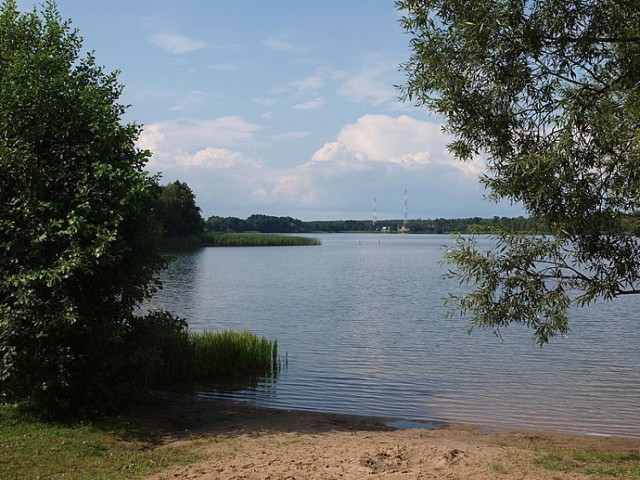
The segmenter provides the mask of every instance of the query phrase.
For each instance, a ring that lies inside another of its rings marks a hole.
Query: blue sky
[[[485,167],[480,159],[473,163],[458,163],[446,150],[447,139],[440,130],[440,122],[426,111],[399,102],[395,86],[405,81],[398,66],[408,58],[410,37],[402,32],[392,0],[109,0],[57,0],[63,18],[70,18],[84,39],[85,50],[94,50],[98,63],[110,70],[121,70],[120,81],[125,88],[121,102],[131,105],[124,119],[145,126],[138,145],[154,152],[148,170],[162,173],[161,184],[180,179],[191,186],[205,218],[212,215],[246,217],[254,213],[292,217],[304,220],[371,219],[375,196],[378,219],[396,219],[404,216],[404,191],[408,191],[408,218],[518,216],[522,210],[507,204],[496,205],[488,201],[477,177]],[[20,8],[30,10],[37,1],[18,0]]]

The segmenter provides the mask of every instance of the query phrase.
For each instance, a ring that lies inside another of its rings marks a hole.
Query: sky
[[[130,105],[123,120],[144,126],[137,145],[154,153],[146,169],[161,174],[161,185],[178,180],[189,184],[205,218],[213,215],[245,218],[252,214],[288,216],[303,220],[367,220],[376,215],[378,220],[403,218],[406,189],[408,219],[514,216],[522,215],[520,207],[490,202],[478,178],[485,168],[481,158],[468,164],[455,160],[445,147],[450,140],[441,131],[441,120],[408,103],[401,103],[397,86],[406,81],[399,65],[408,60],[410,36],[403,32],[393,0],[57,0],[61,17],[70,19],[84,39],[84,50],[95,52],[96,62],[108,71],[120,70],[119,82],[125,87],[120,102]],[[21,10],[30,10],[41,2],[17,0]]]

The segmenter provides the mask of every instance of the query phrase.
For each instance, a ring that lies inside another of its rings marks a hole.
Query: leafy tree
[[[151,209],[156,181],[142,170],[150,154],[135,147],[141,127],[120,122],[125,107],[117,103],[121,92],[116,73],[104,73],[91,54],[80,58],[81,38],[68,22],[62,20],[53,2],[32,13],[19,13],[15,1],[6,0],[0,8],[0,230],[0,394],[5,398],[29,398],[39,405],[59,411],[92,410],[108,407],[115,398],[130,356],[138,318],[134,314],[134,308],[154,291],[154,275],[163,263],[153,248],[158,226],[147,212]]]
[[[453,266],[452,275],[476,286],[468,295],[452,298],[458,310],[472,314],[471,327],[499,329],[515,322],[533,328],[535,340],[542,345],[554,335],[568,333],[567,310],[571,304],[584,305],[596,300],[640,293],[640,246],[639,242],[640,172],[640,9],[636,0],[405,0],[396,2],[404,29],[411,35],[412,55],[403,67],[408,77],[401,89],[403,97],[446,118],[445,130],[454,137],[449,149],[463,161],[482,153],[488,160],[488,174],[482,178],[493,199],[517,202],[555,234],[547,237],[514,235],[506,231],[498,233],[496,248],[485,252],[471,240],[458,239],[458,246],[445,256]]]
[[[164,230],[164,234],[168,236],[200,236],[204,231],[204,221],[201,215],[201,209],[196,205],[194,193],[187,184],[179,181],[176,181],[165,186],[160,187],[156,208],[157,214]]]

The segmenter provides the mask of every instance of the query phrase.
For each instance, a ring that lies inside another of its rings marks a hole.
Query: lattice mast
[[[406,227],[407,227],[408,219],[408,206],[407,208],[408,202],[408,193],[407,189],[405,189],[404,200],[404,221],[403,226]]]
[[[372,223],[374,227],[375,226],[377,222],[377,205],[376,198],[374,195],[373,200],[373,219]]]

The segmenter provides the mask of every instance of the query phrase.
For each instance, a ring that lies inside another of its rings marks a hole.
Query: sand
[[[536,461],[558,448],[568,448],[628,452],[640,451],[640,439],[633,439],[566,435],[562,433],[489,429],[474,425],[442,425],[438,427],[401,429],[389,427],[386,419],[353,416],[267,409],[233,401],[186,400],[182,397],[163,397],[161,408],[152,408],[159,413],[149,419],[160,440],[160,447],[185,445],[201,453],[205,459],[192,465],[175,467],[150,478],[157,480],[180,479],[214,480],[266,479],[372,479],[570,479],[595,478],[579,471],[567,472],[548,470],[538,465]]]

